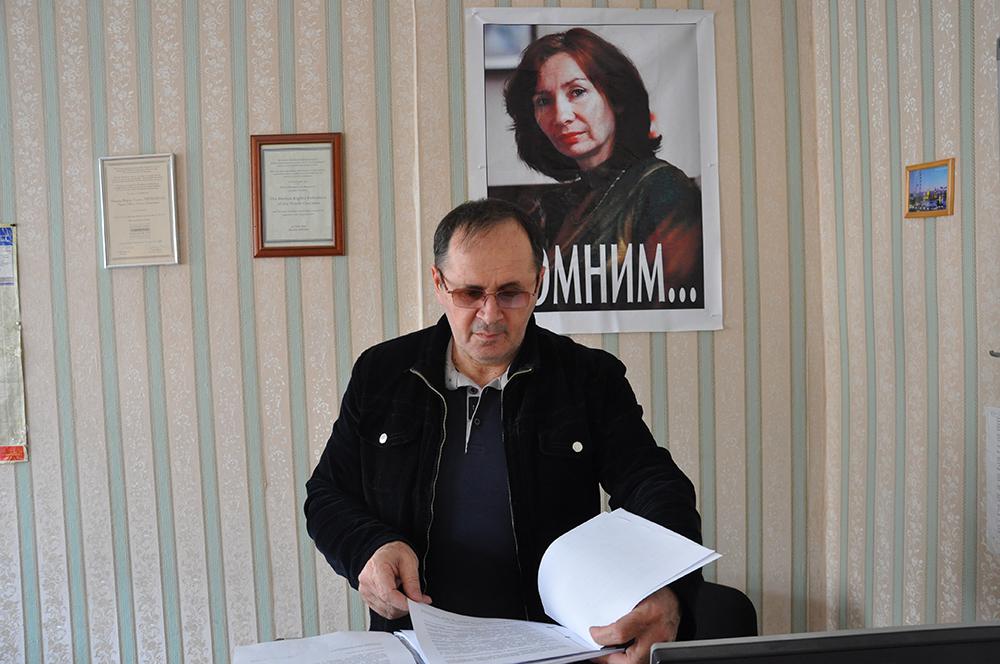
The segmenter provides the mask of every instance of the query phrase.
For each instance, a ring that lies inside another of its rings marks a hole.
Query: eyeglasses
[[[490,296],[494,297],[498,306],[503,309],[518,309],[527,306],[534,295],[534,291],[528,291],[512,288],[505,288],[495,291],[487,291],[481,288],[463,288],[449,289],[442,271],[438,270],[445,290],[452,298],[453,302],[457,307],[469,309],[478,309],[484,306]],[[535,287],[537,291],[537,278]]]

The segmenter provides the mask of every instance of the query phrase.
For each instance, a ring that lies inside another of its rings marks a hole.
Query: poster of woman
[[[488,195],[516,202],[541,224],[547,241],[545,266],[536,311],[541,324],[561,332],[603,332],[720,329],[722,321],[719,237],[713,29],[711,12],[646,10],[476,9],[467,11],[466,37],[467,117],[470,198]]]

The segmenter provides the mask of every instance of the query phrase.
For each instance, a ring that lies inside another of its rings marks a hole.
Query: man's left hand
[[[676,594],[668,587],[664,587],[643,600],[630,612],[610,625],[590,627],[590,635],[599,645],[615,645],[635,640],[624,652],[613,654],[594,661],[606,664],[643,664],[648,661],[650,648],[655,643],[675,640],[680,622],[680,605]]]

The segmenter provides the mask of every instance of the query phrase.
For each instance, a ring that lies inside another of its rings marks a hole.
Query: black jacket
[[[537,326],[532,318],[511,369],[501,402],[517,556],[521,571],[526,619],[550,621],[544,614],[536,585],[540,558],[552,540],[601,511],[600,486],[608,492],[612,508],[622,507],[700,542],[700,523],[693,486],[664,449],[657,446],[644,421],[622,364],[607,352],[588,348]],[[445,432],[444,357],[452,333],[444,316],[437,325],[369,348],[358,358],[328,444],[307,486],[305,509],[308,532],[335,571],[357,588],[359,573],[375,550],[394,539],[407,542],[417,554],[423,581],[431,528],[435,484]],[[682,603],[681,637],[692,632],[690,597],[701,577],[699,571],[672,585]],[[390,630],[408,627],[408,619],[390,621],[371,613],[371,629]]]

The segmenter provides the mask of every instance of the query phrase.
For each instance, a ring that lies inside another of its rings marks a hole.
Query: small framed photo
[[[936,161],[906,166],[907,178],[906,188],[907,194],[905,218],[948,216],[954,214],[954,180],[955,158],[949,158]]]
[[[340,255],[345,254],[344,235],[341,145],[342,133],[318,133],[314,134],[251,135],[251,156],[252,204],[255,257],[278,257]]]
[[[99,176],[104,268],[178,264],[178,245],[174,154],[155,154],[150,155],[104,157],[99,159]]]

